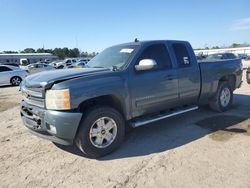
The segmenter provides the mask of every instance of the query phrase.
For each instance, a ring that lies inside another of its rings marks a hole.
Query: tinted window
[[[236,57],[234,54],[230,53],[228,53],[227,56],[228,59],[235,59]]]
[[[3,66],[0,67],[0,72],[11,71],[11,69],[7,67]]]
[[[143,59],[152,59],[156,61],[157,65],[157,69],[166,68],[171,68],[172,66],[169,54],[164,44],[155,44],[146,48],[142,53],[140,57],[138,62]]]
[[[186,67],[191,66],[191,60],[187,49],[185,45],[186,44],[176,43],[172,45],[177,61],[179,67]]]

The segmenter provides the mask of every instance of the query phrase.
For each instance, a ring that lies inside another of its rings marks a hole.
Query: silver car
[[[21,82],[28,74],[25,70],[21,69],[18,67],[6,65],[0,65],[0,85],[11,85],[18,86]]]
[[[28,65],[28,69],[29,73],[35,73],[45,71],[52,70],[56,69],[54,67],[48,64],[38,63],[34,63],[36,64],[32,64]]]

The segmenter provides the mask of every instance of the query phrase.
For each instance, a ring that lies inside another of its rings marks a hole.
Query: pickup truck
[[[21,115],[24,125],[35,135],[63,145],[75,145],[88,157],[95,158],[103,156],[115,150],[122,142],[127,128],[140,126],[197,109],[199,105],[209,104],[212,109],[221,113],[229,109],[233,100],[233,91],[241,85],[242,75],[242,65],[240,59],[197,62],[196,57],[190,44],[184,41],[161,40],[159,41],[146,41],[129,43],[118,45],[108,48],[88,62],[88,68],[76,69],[67,69],[44,72],[28,76],[21,84],[21,90],[24,96],[21,105]]]
[[[75,59],[68,59],[70,58],[63,60],[62,61],[58,61],[54,63],[53,62],[53,66],[57,69],[62,69],[67,66],[72,65],[72,64],[77,62],[77,60]]]

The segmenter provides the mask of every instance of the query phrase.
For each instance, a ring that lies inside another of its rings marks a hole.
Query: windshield
[[[87,66],[91,68],[108,68],[114,70],[121,70],[125,67],[128,62],[129,58],[131,57],[135,50],[137,46],[135,45],[128,45],[126,46],[119,46],[111,47],[106,49],[102,52],[96,56],[88,62]]]

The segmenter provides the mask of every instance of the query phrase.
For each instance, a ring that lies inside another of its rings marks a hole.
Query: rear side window
[[[171,68],[172,66],[172,65],[169,54],[164,44],[155,44],[150,46],[146,48],[145,48],[140,57],[138,62],[138,64],[140,60],[147,59],[152,59],[156,61],[157,65],[157,69],[167,68]]]
[[[231,53],[227,53],[229,54],[225,54],[227,55],[227,59],[235,59],[237,57],[233,54]]]
[[[11,69],[7,67],[3,66],[0,67],[0,72],[12,71],[11,70]]]
[[[178,66],[181,67],[187,67],[191,66],[191,60],[187,49],[185,44],[177,43],[176,43],[172,45],[177,61]]]

